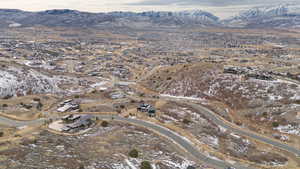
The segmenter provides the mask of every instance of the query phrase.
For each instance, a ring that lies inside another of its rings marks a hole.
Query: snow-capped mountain
[[[256,7],[240,13],[239,15],[226,20],[220,21],[218,17],[211,13],[201,10],[181,11],[173,12],[163,11],[134,12],[120,12],[98,13],[92,13],[66,9],[58,10],[50,10],[38,12],[28,12],[19,10],[7,9],[0,9],[0,20],[1,24],[0,27],[24,27],[38,25],[48,26],[79,27],[104,27],[112,28],[117,27],[142,28],[156,26],[180,26],[189,27],[193,26],[200,27],[216,27],[220,26],[231,27],[254,28],[300,28],[300,6],[292,5],[278,5],[280,6],[262,7]]]
[[[289,15],[300,15],[300,5],[293,5],[295,6],[290,6],[288,7],[288,11]]]
[[[269,17],[284,16],[288,14],[288,8],[284,6],[279,6],[277,7],[270,7],[254,8],[247,11],[241,13],[240,16],[241,17],[247,19],[249,19],[259,17]]]
[[[195,10],[191,11],[184,11],[174,12],[162,11],[164,12],[156,11],[152,11],[136,13],[132,12],[112,12],[107,14],[110,15],[118,19],[116,20],[124,22],[125,19],[127,23],[130,23],[130,21],[134,21],[135,23],[140,22],[146,22],[157,25],[179,25],[181,26],[186,25],[184,26],[191,25],[219,25],[219,18],[212,14],[208,12],[199,10]]]
[[[192,25],[217,25],[219,18],[212,14],[211,13],[199,10],[192,11],[170,12],[158,12],[154,11],[137,13],[133,12],[120,12],[98,13],[94,13],[84,12],[73,10],[64,9],[60,10],[50,10],[38,12],[27,12],[19,10],[5,9],[0,9],[0,19],[1,23],[8,23],[5,25],[18,24],[24,26],[40,25],[49,26],[56,26],[79,27],[92,27],[100,25],[104,23],[107,25],[122,25],[122,23],[127,23],[127,25],[134,25],[141,22],[146,23],[146,25],[173,25],[177,26]]]
[[[223,21],[224,24],[231,27],[271,27],[275,28],[294,27],[299,27],[300,25],[300,7],[298,6],[284,5],[280,5],[278,6],[260,7],[256,7],[240,13],[239,15],[227,20]]]
[[[133,17],[140,16],[153,18],[168,17],[178,17],[183,19],[185,18],[192,19],[211,20],[218,21],[219,19],[219,18],[212,14],[208,12],[200,10],[191,10],[189,11],[170,12],[166,11],[152,11],[136,13],[132,12],[115,12],[107,13],[114,16],[123,17]]]

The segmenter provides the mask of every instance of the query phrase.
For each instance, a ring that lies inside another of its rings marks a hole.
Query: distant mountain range
[[[133,27],[140,25],[168,26],[191,25],[210,26],[214,26],[219,24],[219,18],[208,12],[203,11],[199,10],[195,11],[169,12],[153,12],[155,11],[138,13],[130,12],[121,12],[99,13],[91,13],[65,9],[66,10],[50,10],[39,12],[28,12],[19,10],[9,9],[0,9],[0,19],[2,27],[14,27],[38,25],[51,26],[81,27],[94,27],[106,25],[123,26]]]
[[[296,8],[288,6],[278,6],[274,7],[268,7],[254,8],[244,12],[239,15],[226,20],[221,20],[213,14],[205,11],[200,10],[173,12],[155,12],[155,11],[135,13],[136,12],[121,12],[99,13],[91,13],[65,9],[63,10],[50,10],[38,12],[29,12],[12,9],[0,9],[0,22],[2,23],[0,27],[26,27],[36,25],[40,25],[53,27],[53,26],[76,27],[130,27],[134,28],[160,26],[180,26],[191,27],[195,26],[200,27],[210,27],[214,26],[223,27],[268,28],[281,28],[300,27],[300,8]]]
[[[261,28],[266,28],[264,27],[271,28],[295,28],[299,27],[300,29],[300,7],[287,6],[279,5],[281,6],[265,7],[259,7],[247,10],[247,11],[241,13],[237,16],[233,17],[230,19],[222,21],[223,24],[230,27],[240,27]]]

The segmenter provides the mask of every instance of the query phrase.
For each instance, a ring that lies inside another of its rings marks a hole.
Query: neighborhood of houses
[[[289,78],[300,81],[300,74],[287,73],[283,73],[272,71],[265,71],[252,67],[247,67],[229,66],[225,66],[224,69],[224,73],[232,74],[236,74],[243,75],[248,78],[253,78],[263,80],[267,80],[272,81],[270,80],[275,80],[274,76],[278,76],[286,78]]]
[[[89,114],[80,114],[74,113],[78,112],[80,105],[70,98],[69,100],[65,100],[65,101],[58,105],[58,107],[57,111],[61,113],[72,112],[74,112],[73,114],[69,114],[64,116],[60,120],[52,122],[49,126],[49,128],[65,133],[75,133],[83,131],[89,128],[93,125],[96,124],[97,120],[96,116]],[[149,104],[143,102],[137,106],[136,110],[137,112],[146,113],[145,115],[146,115],[150,117],[156,117],[156,111],[155,107]]]

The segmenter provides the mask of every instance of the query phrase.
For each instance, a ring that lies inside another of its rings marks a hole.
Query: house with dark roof
[[[152,105],[144,103],[140,104],[137,108],[137,111],[142,112],[143,112],[147,113],[149,117],[155,117],[156,115],[156,110]]]
[[[91,115],[70,115],[63,117],[62,121],[63,120],[66,124],[62,130],[65,132],[77,132],[77,131],[86,129],[93,125],[96,119],[95,116]]]
[[[80,115],[76,115],[70,114],[72,115],[67,115],[63,117],[62,118],[63,122],[69,124],[69,123],[73,123],[81,117]]]

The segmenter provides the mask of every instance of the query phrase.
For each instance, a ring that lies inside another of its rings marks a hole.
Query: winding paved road
[[[0,124],[3,125],[10,127],[19,127],[26,126],[35,125],[39,125],[44,123],[46,119],[43,118],[31,121],[19,121],[15,120],[0,116]]]
[[[199,160],[218,168],[223,168],[233,167],[237,169],[250,169],[250,167],[248,167],[237,164],[232,165],[224,161],[211,158],[208,157],[204,154],[200,152],[196,146],[195,146],[189,141],[183,137],[176,133],[166,128],[153,123],[147,122],[142,120],[127,118],[122,117],[115,115],[94,115],[100,119],[105,120],[113,120],[125,122],[144,127],[153,131],[169,139],[178,145]],[[13,127],[17,127],[29,125],[35,125],[42,124],[44,123],[46,119],[40,119],[32,121],[19,121],[13,120],[3,117],[0,116],[0,124],[8,125],[9,126]]]
[[[162,97],[168,100],[174,101],[179,103],[183,103],[195,109],[205,113],[204,115],[208,118],[214,123],[221,126],[226,129],[237,134],[249,137],[251,138],[262,142],[273,146],[286,151],[290,152],[294,154],[298,157],[300,157],[300,150],[283,143],[281,143],[278,141],[273,140],[269,138],[253,133],[255,132],[248,131],[232,124],[230,124],[218,116],[217,114],[210,110],[205,107],[201,106],[201,105],[190,102],[184,101],[181,99],[176,99],[169,97]]]
[[[124,118],[119,116],[113,115],[95,115],[99,118],[104,119],[115,119],[115,120],[125,122],[144,127],[153,131],[171,140],[181,147],[196,158],[204,162],[212,165],[219,168],[224,168],[233,167],[237,169],[250,169],[250,167],[242,166],[238,164],[233,165],[221,160],[217,160],[212,158],[207,157],[207,156],[199,151],[197,147],[196,147],[189,141],[183,137],[176,133],[166,128],[153,123],[151,123],[141,120],[128,118]]]
[[[141,120],[121,117],[116,115],[94,115],[98,118],[104,120],[111,120],[113,119],[119,121],[125,122],[144,127],[153,131],[169,139],[181,147],[186,151],[198,159],[204,162],[212,165],[218,168],[222,168],[233,167],[239,169],[250,169],[249,167],[236,164],[232,165],[224,161],[213,159],[202,153],[189,141],[185,138],[174,132],[166,128],[153,123],[148,122]],[[290,152],[295,154],[296,156],[300,157],[300,150],[297,149],[286,144],[281,143],[271,139],[240,128],[231,124],[227,122],[217,115],[212,111],[200,105],[180,99],[180,100],[172,98],[166,97],[162,97],[169,100],[188,105],[195,109],[205,113],[206,117],[216,124],[221,126],[232,132],[245,136],[249,137],[262,142],[273,146]],[[48,119],[39,119],[32,121],[18,121],[6,118],[0,116],[0,124],[1,124],[13,127],[19,127],[29,125],[37,125],[42,124]]]

